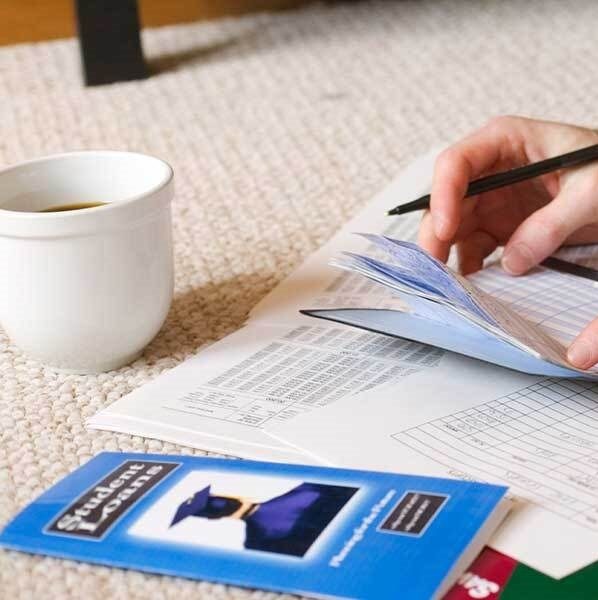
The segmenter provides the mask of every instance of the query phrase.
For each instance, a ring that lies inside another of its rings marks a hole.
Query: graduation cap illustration
[[[242,504],[238,499],[224,496],[211,495],[210,490],[211,486],[207,486],[180,504],[171,522],[170,528],[187,517],[201,517],[213,519],[225,517],[234,513]]]

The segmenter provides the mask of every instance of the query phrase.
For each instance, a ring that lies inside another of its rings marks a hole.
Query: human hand
[[[492,172],[503,171],[598,143],[598,132],[571,125],[514,117],[498,117],[490,121],[486,126],[444,151],[437,159],[434,171],[430,208],[424,215],[419,234],[419,244],[438,259],[446,261],[452,246],[456,244],[460,271],[465,275],[481,268],[484,259],[500,246],[504,246],[502,266],[511,275],[522,275],[565,244],[598,243],[598,163],[550,173],[537,178],[468,198],[463,198],[469,182]],[[598,319],[594,319],[579,335],[568,349],[568,360],[577,368],[588,368],[598,362]]]

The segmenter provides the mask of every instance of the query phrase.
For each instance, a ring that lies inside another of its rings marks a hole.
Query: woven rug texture
[[[166,324],[140,360],[118,371],[94,376],[59,375],[26,358],[0,333],[0,527],[43,490],[102,450],[202,453],[161,441],[84,429],[84,419],[195,353],[204,343],[219,339],[241,326],[251,307],[325,241],[404,166],[429,148],[458,138],[496,114],[519,114],[596,126],[598,109],[598,3],[593,0],[420,1],[337,2],[311,5],[299,10],[148,30],[143,33],[144,48],[154,74],[147,80],[84,89],[75,39],[0,48],[0,165],[7,165],[48,153],[84,149],[128,149],[158,155],[175,168],[176,194],[173,206],[176,271],[176,296]],[[125,571],[0,551],[0,599],[256,599],[279,598],[276,594]]]

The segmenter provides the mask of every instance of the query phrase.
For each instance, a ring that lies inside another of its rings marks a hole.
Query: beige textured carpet
[[[82,88],[76,44],[70,40],[0,49],[0,163],[8,164],[46,153],[87,148],[133,149],[155,154],[171,162],[176,172],[175,228],[177,292],[167,325],[138,362],[120,371],[92,377],[57,375],[26,359],[0,336],[0,526],[42,490],[101,450],[189,452],[175,445],[128,436],[84,430],[83,419],[195,352],[203,343],[220,338],[240,326],[251,307],[334,231],[402,167],[429,147],[459,136],[496,113],[517,113],[596,125],[598,118],[598,4],[593,0],[430,1],[337,3],[285,13],[146,31],[143,43],[157,75],[148,80],[90,89]],[[96,599],[272,598],[276,595],[28,556],[0,551],[0,597]]]

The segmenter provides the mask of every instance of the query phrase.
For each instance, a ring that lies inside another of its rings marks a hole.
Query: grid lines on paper
[[[449,468],[449,473],[458,477],[501,483],[510,486],[516,494],[551,511],[590,528],[598,530],[598,385],[587,382],[557,379],[545,379],[538,383],[492,401],[392,434],[394,440]]]
[[[503,302],[529,321],[538,325],[550,335],[565,343],[570,342],[598,313],[598,289],[593,281],[571,275],[556,272],[549,269],[539,268],[524,277],[519,278],[509,276],[498,266],[492,266],[477,273],[469,278],[476,285],[493,297]]]

